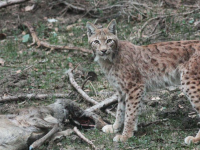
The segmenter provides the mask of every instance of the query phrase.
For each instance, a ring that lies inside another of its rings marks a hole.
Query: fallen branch
[[[61,93],[53,94],[38,94],[32,93],[34,94],[20,94],[16,96],[6,96],[0,97],[0,103],[8,102],[13,101],[21,100],[30,99],[44,99],[50,97],[63,98],[68,96],[68,94],[59,94]]]
[[[2,8],[12,5],[22,3],[30,0],[6,0],[1,2],[0,3],[0,8]]]
[[[88,96],[81,88],[76,82],[72,73],[72,69],[69,69],[66,73],[68,74],[71,85],[73,86],[84,99],[90,103],[94,104],[94,105],[98,104],[98,102]],[[114,113],[107,109],[105,111],[113,116],[115,116],[115,114]]]
[[[64,46],[56,45],[52,45],[47,42],[43,41],[40,41],[35,32],[33,27],[32,26],[29,22],[24,22],[23,24],[28,28],[32,37],[33,43],[32,43],[28,46],[31,46],[35,44],[37,44],[38,47],[42,46],[48,48],[52,49],[53,50],[61,50],[65,49],[72,50],[77,50],[87,53],[94,53],[88,49],[86,49],[79,47],[74,47]]]
[[[103,101],[102,101],[99,103],[85,110],[88,111],[92,112],[98,109],[100,109],[104,107],[106,107],[116,102],[117,102],[118,96],[117,98],[117,93],[114,94],[114,95],[109,98],[108,98]]]
[[[98,104],[98,102],[97,102],[93,99],[88,96],[81,88],[76,82],[72,73],[72,69],[70,69],[67,71],[67,75],[68,74],[71,85],[73,86],[84,99],[93,104]]]
[[[93,142],[86,138],[77,128],[78,127],[74,127],[73,131],[74,129],[74,131],[80,138],[91,146],[93,150],[96,150],[97,149],[95,145],[94,146]]]
[[[154,17],[155,18],[151,18],[144,23],[140,30],[138,30],[138,35],[140,39],[142,37],[142,33],[147,25],[152,21],[154,20],[161,19],[168,17],[177,16],[181,15],[185,16],[183,15],[188,15],[200,10],[200,7],[198,7],[198,8],[192,11],[187,12],[183,13],[180,13],[176,14],[178,13],[174,14],[166,15]]]
[[[50,138],[56,133],[59,131],[59,125],[57,124],[55,125],[54,126],[54,127],[44,136],[40,139],[39,139],[32,144],[30,145],[29,150],[30,150],[40,147],[46,140]]]

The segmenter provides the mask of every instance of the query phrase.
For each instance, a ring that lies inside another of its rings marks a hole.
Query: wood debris
[[[39,40],[39,39],[35,32],[33,27],[32,26],[29,22],[24,22],[23,24],[28,28],[32,37],[33,43],[28,46],[31,46],[35,44],[37,44],[38,47],[44,47],[48,48],[52,50],[66,50],[64,49],[71,50],[78,50],[86,53],[90,53],[92,54],[93,52],[91,50],[82,48],[80,47],[72,47],[66,46],[54,45],[50,44],[47,42]]]

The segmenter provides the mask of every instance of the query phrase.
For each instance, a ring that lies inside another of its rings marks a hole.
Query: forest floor
[[[77,50],[64,49],[60,50],[39,47],[35,44],[30,46],[32,42],[32,37],[28,29],[23,23],[28,22],[33,26],[37,35],[41,41],[45,41],[54,45],[66,45],[70,47],[76,47],[89,49],[85,26],[87,21],[106,26],[111,19],[116,19],[118,23],[117,29],[119,39],[124,40],[128,40],[137,45],[145,45],[162,41],[187,40],[200,40],[200,4],[197,0],[192,1],[186,0],[182,1],[178,0],[174,1],[164,0],[137,1],[137,4],[130,4],[134,9],[130,10],[128,6],[116,10],[112,10],[110,6],[118,5],[117,1],[99,1],[99,7],[101,9],[93,11],[93,5],[97,4],[98,2],[88,1],[70,0],[71,4],[82,7],[89,4],[87,11],[74,9],[65,3],[44,0],[40,1],[32,1],[2,8],[0,10],[0,97],[11,95],[15,96],[23,94],[32,94],[30,93],[43,94],[59,93],[70,94],[67,98],[76,102],[84,109],[93,106],[84,101],[71,86],[65,72],[72,66],[76,68],[73,73],[78,84],[81,85],[87,79],[89,71],[97,75],[94,81],[88,81],[84,87],[84,91],[95,100],[99,102],[110,96],[115,92],[109,84],[97,63],[93,61],[94,58],[92,54]],[[193,136],[198,132],[199,126],[199,119],[186,97],[181,92],[178,87],[172,87],[165,89],[158,89],[157,91],[146,93],[146,97],[142,102],[142,110],[139,119],[139,129],[126,143],[116,143],[112,141],[114,134],[106,134],[99,130],[95,129],[81,129],[85,136],[93,142],[97,148],[101,150],[134,149],[142,150],[147,149],[151,150],[160,149],[200,149],[200,146],[196,144],[188,145],[184,144],[184,138],[190,135]],[[89,149],[91,148],[76,135],[73,134],[65,138],[57,140],[50,144],[47,142],[38,149],[42,150],[49,149],[56,150],[72,150]],[[0,102],[0,114],[11,114],[23,108],[34,106],[48,105],[54,102],[56,98],[51,96],[46,99],[40,100],[28,99],[9,102]],[[101,111],[96,111],[103,119],[113,123],[115,118]],[[116,110],[116,104],[109,107],[114,113]],[[141,124],[152,124],[146,127]],[[110,9],[103,10],[108,5]],[[67,129],[73,125],[66,125]]]

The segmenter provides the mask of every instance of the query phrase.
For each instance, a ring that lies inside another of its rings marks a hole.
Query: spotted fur
[[[98,62],[109,81],[119,94],[118,105],[115,123],[112,125],[106,125],[102,130],[107,133],[119,132],[123,128],[122,134],[114,137],[113,141],[124,141],[133,136],[133,130],[137,130],[137,116],[140,105],[140,101],[144,95],[145,91],[166,86],[166,85],[181,84],[181,88],[191,102],[192,106],[196,109],[199,114],[200,110],[200,41],[193,40],[189,41],[180,41],[164,42],[142,46],[138,46],[126,41],[118,40],[116,28],[116,21],[112,20],[107,28],[103,28],[99,29],[89,22],[87,24],[87,29],[88,41],[95,54],[95,60]],[[188,136],[185,140],[186,143],[196,142],[200,141],[200,133],[195,137]]]

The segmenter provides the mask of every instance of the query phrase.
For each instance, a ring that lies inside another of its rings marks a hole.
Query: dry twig
[[[28,46],[31,46],[35,44],[37,44],[38,47],[42,46],[48,48],[52,49],[53,50],[61,50],[65,49],[72,50],[77,50],[87,53],[94,53],[88,49],[86,49],[79,47],[74,47],[64,46],[56,45],[52,45],[47,42],[39,40],[39,39],[36,34],[33,27],[32,26],[29,22],[24,22],[23,24],[28,28],[32,37],[33,43]]]
[[[97,18],[101,17],[102,18],[100,15],[102,14],[98,12],[101,12],[107,16],[105,17],[108,17],[107,15],[108,13],[113,14],[109,16],[110,18],[112,15],[115,16],[115,18],[117,14],[126,14],[130,15],[130,11],[134,10],[135,10],[140,13],[144,15],[145,17],[145,14],[140,10],[142,10],[141,8],[149,9],[153,9],[148,6],[148,5],[131,1],[124,1],[116,2],[115,4],[111,5],[105,5],[103,2],[102,5],[100,1],[99,1],[93,5],[91,5],[88,3],[81,5],[77,3],[70,3],[63,0],[59,0],[60,3],[64,4],[69,8],[73,10],[84,12],[86,13],[82,16],[88,15],[87,14],[93,17]],[[128,10],[129,10],[128,13],[123,13],[125,9]],[[139,5],[139,9],[138,7]]]
[[[30,0],[6,0],[1,2],[0,3],[0,8],[2,8],[12,5],[22,3]]]
[[[86,138],[77,128],[78,127],[74,127],[73,131],[74,129],[74,131],[80,138],[91,146],[93,150],[96,150],[97,149],[95,145],[94,146],[93,142]]]
[[[59,94],[61,93],[53,94],[38,94],[32,93],[34,94],[20,94],[16,96],[6,96],[0,97],[0,103],[2,103],[12,101],[22,100],[29,99],[44,99],[50,97],[63,98],[68,96],[68,94]]]
[[[142,33],[147,25],[154,20],[161,19],[168,17],[177,16],[182,15],[182,16],[191,14],[195,12],[200,10],[200,7],[199,7],[196,9],[188,12],[182,13],[177,13],[179,14],[175,13],[177,14],[171,14],[167,15],[159,16],[152,18],[151,18],[144,23],[140,30],[138,30],[138,35],[140,39],[142,37]]]
[[[69,69],[66,73],[68,74],[71,85],[75,88],[82,97],[87,101],[95,105],[99,103],[93,99],[86,94],[76,82],[72,73],[72,69]],[[113,116],[115,116],[115,114],[114,113],[107,109],[105,111]]]

